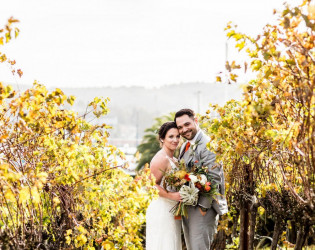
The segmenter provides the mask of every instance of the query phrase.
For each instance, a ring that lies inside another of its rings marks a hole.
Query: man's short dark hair
[[[174,122],[176,122],[176,118],[180,117],[184,115],[188,115],[189,117],[193,119],[195,116],[195,114],[193,110],[189,109],[182,109],[177,112],[176,113],[174,118]]]

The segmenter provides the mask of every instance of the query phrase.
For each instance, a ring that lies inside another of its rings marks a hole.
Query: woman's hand
[[[181,197],[179,192],[170,192],[168,193],[169,197],[168,198],[172,200],[179,201],[181,201]]]

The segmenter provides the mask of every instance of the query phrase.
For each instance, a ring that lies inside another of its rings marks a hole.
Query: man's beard
[[[195,134],[193,130],[190,131],[185,133],[185,136],[183,133],[182,138],[183,136],[186,140],[190,140],[194,138],[197,132],[196,130]],[[191,136],[189,137],[186,136],[186,134],[191,134]]]

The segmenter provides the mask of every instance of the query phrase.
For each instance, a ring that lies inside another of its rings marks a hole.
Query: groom
[[[189,109],[182,109],[176,113],[174,120],[178,128],[180,135],[187,140],[181,147],[179,159],[184,159],[187,169],[190,170],[190,167],[197,161],[208,167],[209,172],[217,186],[220,194],[224,195],[225,191],[224,184],[224,176],[223,169],[221,165],[216,164],[215,160],[216,158],[215,154],[209,151],[206,146],[210,139],[210,138],[201,131],[199,127],[198,121],[193,110]],[[210,202],[209,198],[205,197],[200,197],[197,206],[188,206],[188,218],[183,218],[183,227],[186,244],[188,250],[209,250],[215,233],[217,228],[219,215],[226,213],[228,211],[226,199],[218,195],[217,201]]]

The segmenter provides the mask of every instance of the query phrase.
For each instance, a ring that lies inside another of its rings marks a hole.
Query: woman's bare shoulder
[[[156,166],[156,165],[160,166],[160,167],[164,165],[165,166],[169,165],[168,164],[168,160],[166,156],[160,151],[152,158],[152,159],[150,163],[151,168],[152,166]]]

